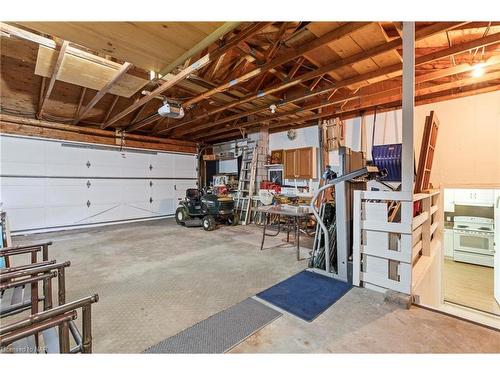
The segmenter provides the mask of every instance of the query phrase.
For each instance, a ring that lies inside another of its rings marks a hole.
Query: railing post
[[[91,304],[88,304],[82,307],[82,329],[83,333],[82,348],[82,353],[92,353],[92,346],[91,323]]]
[[[402,86],[402,187],[401,189],[406,198],[411,198],[413,191],[414,167],[414,108],[415,72],[415,22],[403,22],[403,63]]]

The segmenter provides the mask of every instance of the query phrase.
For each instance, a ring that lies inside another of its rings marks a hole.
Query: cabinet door
[[[444,211],[447,212],[454,212],[455,208],[454,204],[455,200],[455,190],[451,189],[444,189]]]
[[[284,178],[288,179],[292,179],[296,178],[297,173],[296,172],[296,150],[285,150],[284,153]]]
[[[474,192],[474,196],[477,201],[482,204],[489,205],[493,206],[494,202],[494,190],[492,189],[475,189]]]
[[[456,189],[454,193],[454,198],[455,204],[470,204],[474,202],[472,190],[468,189]]]
[[[297,178],[309,179],[313,177],[313,173],[312,168],[313,168],[312,161],[312,148],[303,148],[295,150],[297,151],[296,157],[296,172]]]

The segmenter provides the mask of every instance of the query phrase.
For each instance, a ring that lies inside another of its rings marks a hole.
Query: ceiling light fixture
[[[484,73],[484,68],[485,64],[483,63],[476,63],[472,68],[472,76],[476,78],[481,77]]]

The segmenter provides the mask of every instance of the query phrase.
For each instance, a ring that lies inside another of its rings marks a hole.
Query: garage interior
[[[500,22],[268,22],[1,22],[0,150],[1,154],[0,347],[4,353],[500,353],[500,119]]]

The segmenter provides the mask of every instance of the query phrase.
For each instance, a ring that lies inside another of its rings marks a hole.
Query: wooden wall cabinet
[[[284,179],[312,179],[317,178],[316,147],[306,147],[302,148],[284,150],[284,155],[283,159],[284,163]]]

